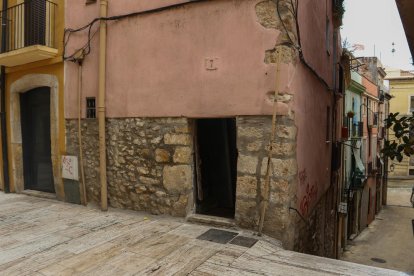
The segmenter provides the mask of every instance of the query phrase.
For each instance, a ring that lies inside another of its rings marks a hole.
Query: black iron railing
[[[35,45],[44,45],[52,48],[56,48],[55,33],[55,25],[57,8],[57,4],[47,0],[26,0],[25,2],[9,8],[0,12],[0,16],[2,24],[1,32],[4,32],[6,38],[5,45],[0,49],[2,53],[8,52],[30,46]]]

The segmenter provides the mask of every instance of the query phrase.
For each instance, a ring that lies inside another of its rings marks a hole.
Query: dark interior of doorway
[[[196,134],[195,138],[196,150],[196,174],[197,178],[196,197],[196,213],[230,218],[234,218],[235,208],[235,201],[237,170],[236,124],[235,118],[224,118],[222,119],[198,119],[195,123]]]
[[[21,94],[20,93],[21,116],[22,139],[23,155],[24,187],[31,190],[53,193],[55,192],[54,186],[51,153],[50,111],[50,87],[40,87]]]

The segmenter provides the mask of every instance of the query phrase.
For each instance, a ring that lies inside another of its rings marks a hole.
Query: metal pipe
[[[105,125],[105,104],[106,82],[106,46],[107,25],[105,20],[100,20],[100,39],[99,68],[99,85],[98,108],[99,139],[100,168],[101,199],[101,211],[107,211],[108,207],[107,190],[106,158],[106,148]],[[107,18],[108,0],[100,0],[100,18]]]
[[[6,83],[5,67],[1,66],[1,99],[1,135],[3,167],[3,184],[4,184],[3,188],[6,193],[10,192],[9,166],[8,157],[7,129],[6,124],[6,88],[5,81]],[[3,13],[1,16],[2,29],[1,40],[1,52],[5,52],[7,40],[6,39],[7,17],[3,14],[7,11],[8,1],[4,0],[2,5]]]
[[[82,85],[82,64],[83,60],[79,60],[78,63],[78,132],[79,154],[79,159],[81,175],[81,182],[80,180],[81,188],[81,200],[82,204],[86,206],[87,204],[86,186],[85,181],[84,167],[83,158],[82,139],[81,120],[81,107]]]

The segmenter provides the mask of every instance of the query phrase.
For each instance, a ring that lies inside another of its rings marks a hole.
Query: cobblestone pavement
[[[414,208],[412,208],[409,200],[411,193],[411,189],[403,188],[388,188],[388,203],[379,214],[374,222],[355,239],[352,241],[347,251],[343,255],[342,260],[379,267],[393,269],[406,272],[414,275],[414,231],[412,221],[414,218]]]
[[[95,207],[85,207],[32,196],[0,193],[0,275],[303,275],[402,275],[399,272],[301,254],[282,249],[277,241],[266,237],[259,238],[246,231],[237,230],[227,230],[231,240],[235,236],[259,239],[251,248],[224,241],[225,235],[219,236],[221,243],[196,238],[212,228],[211,227],[187,223],[179,219],[148,215],[144,213],[111,209],[107,212],[101,212]]]

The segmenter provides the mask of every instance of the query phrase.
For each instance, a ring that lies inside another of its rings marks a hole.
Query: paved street
[[[410,207],[412,206],[410,201],[411,191],[411,187],[407,188],[389,188],[387,194],[388,198],[387,199],[387,204],[390,206],[399,206]]]
[[[258,238],[248,232],[231,230],[245,246],[232,244],[235,240],[227,243],[218,243],[195,238],[212,228],[210,227],[186,223],[180,219],[150,216],[144,213],[111,209],[105,213],[100,211],[95,207],[84,207],[25,195],[7,194],[0,193],[0,275],[155,275],[330,275],[401,275],[395,271],[381,269],[335,260],[306,255],[283,250],[275,240],[263,237],[250,248],[246,246],[251,240],[239,237]]]
[[[392,188],[388,190],[388,206],[384,206],[382,210],[375,221],[354,240],[352,242],[342,259],[348,261],[380,267],[394,269],[414,274],[414,238],[412,224],[414,217],[414,208],[410,208],[410,199],[411,189],[403,188]]]

